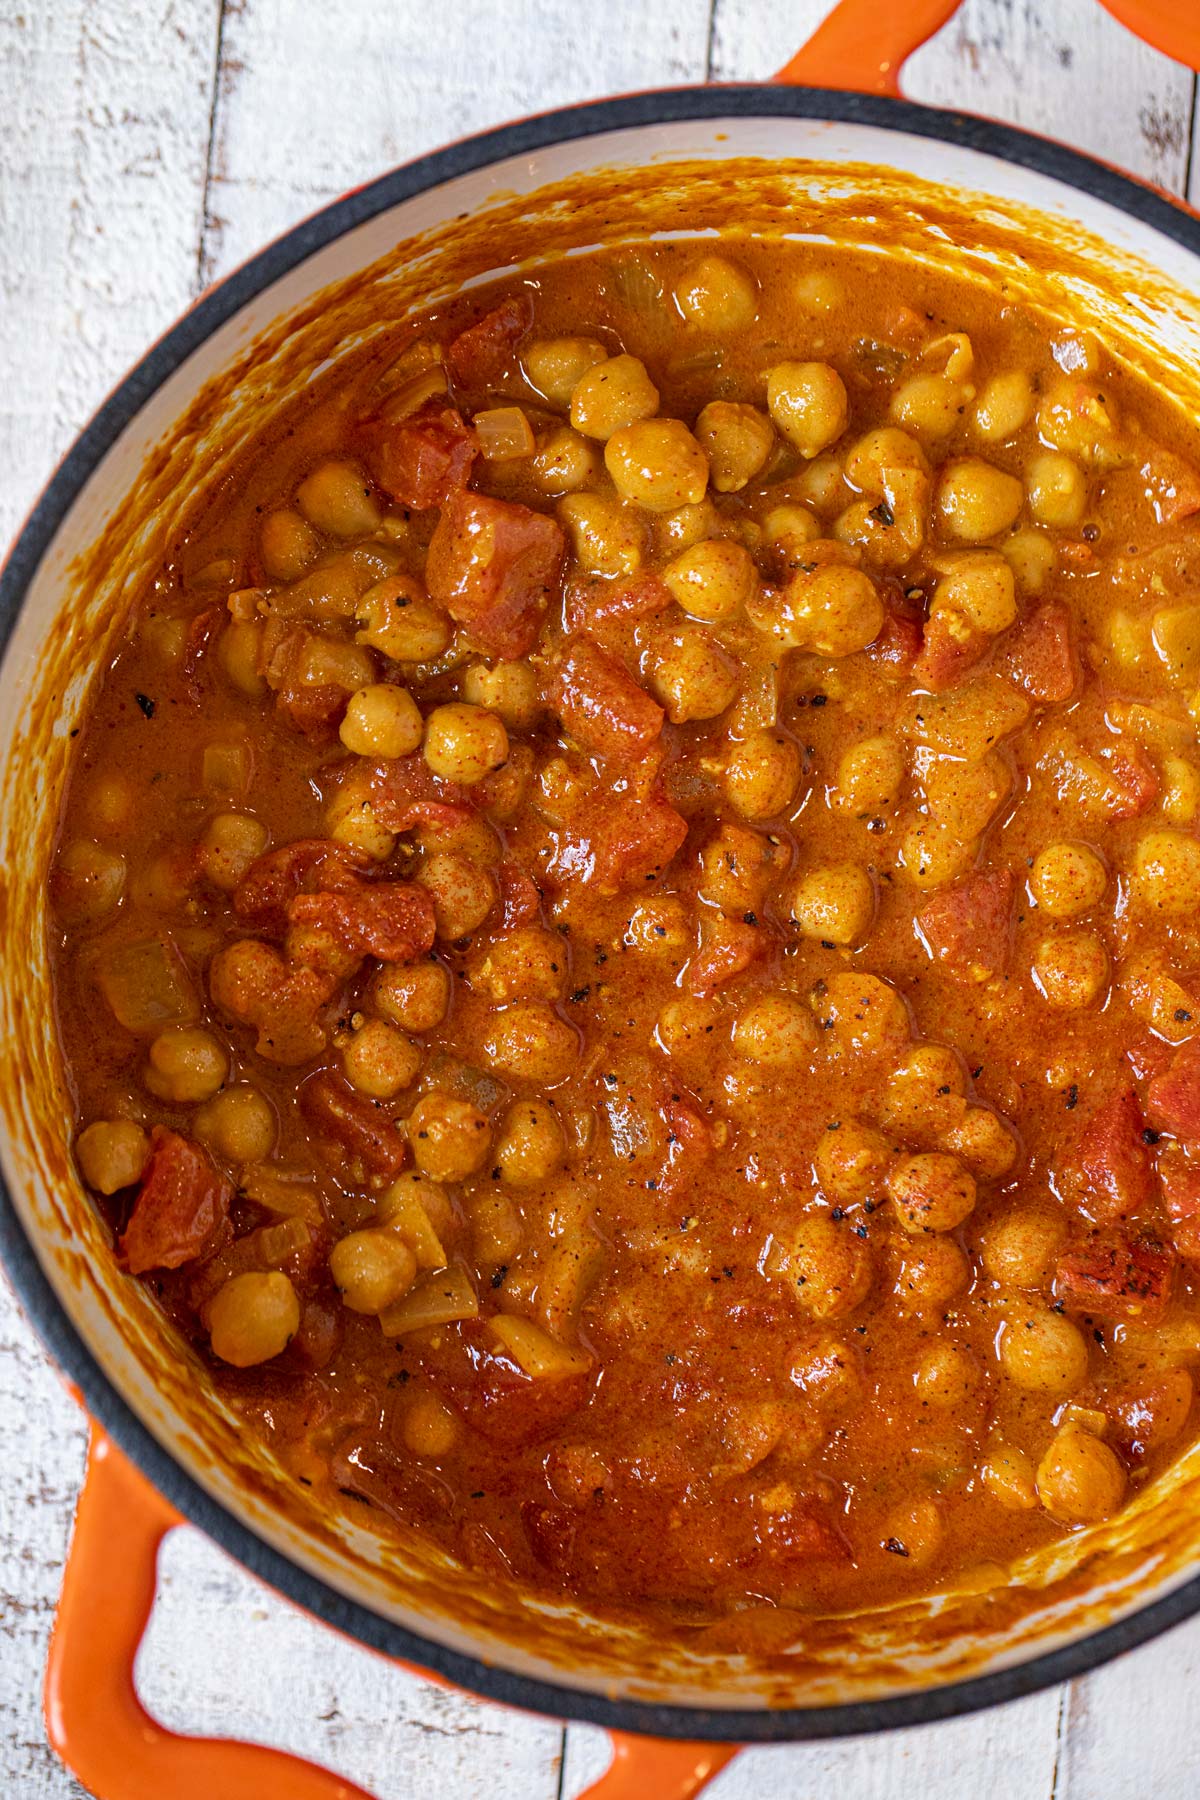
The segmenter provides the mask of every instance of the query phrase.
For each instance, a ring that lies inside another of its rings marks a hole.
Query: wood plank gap
[[[714,74],[714,59],[716,16],[719,0],[710,0],[707,24],[705,50],[705,69],[704,78],[706,82],[712,82]]]
[[[564,1800],[567,1757],[568,1723],[564,1720],[561,1731],[558,1774],[554,1800]]]
[[[1200,108],[1200,72],[1194,72],[1192,78],[1192,94],[1188,146],[1182,185],[1182,196],[1185,202],[1189,201],[1192,190],[1193,175],[1195,168],[1197,129],[1197,115]]]
[[[210,111],[196,263],[195,294],[198,298],[212,282],[212,270],[209,255],[209,236],[212,223],[211,207],[219,107],[224,62],[225,28],[229,0],[220,0],[217,24]]]
[[[1059,1704],[1056,1728],[1055,1753],[1048,1800],[1059,1800],[1059,1781],[1066,1738],[1067,1724],[1071,1691],[1071,1682],[1066,1682],[1060,1691]]]

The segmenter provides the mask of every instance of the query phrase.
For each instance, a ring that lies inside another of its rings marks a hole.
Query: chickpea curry
[[[964,281],[873,255],[735,240],[598,252],[462,297],[321,375],[196,518],[137,605],[80,731],[51,882],[59,1027],[78,1113],[77,1166],[111,1222],[124,1268],[149,1284],[228,1399],[298,1483],[435,1537],[470,1567],[608,1606],[652,1606],[694,1622],[754,1604],[847,1608],[928,1590],[1112,1515],[1191,1438],[1200,1313],[1200,445],[1150,381],[1109,361],[1098,342]]]

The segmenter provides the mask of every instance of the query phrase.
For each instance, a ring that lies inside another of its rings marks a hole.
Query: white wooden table
[[[0,10],[0,544],[9,540],[53,463],[114,381],[201,290],[290,223],[368,177],[443,141],[526,112],[613,91],[702,80],[765,78],[821,18],[829,0],[603,0],[448,0],[113,0],[12,0]],[[189,1529],[167,1542],[159,1605],[138,1667],[142,1697],[167,1724],[285,1744],[341,1770],[386,1800],[485,1794],[492,1800],[552,1800],[576,1795],[606,1760],[602,1734],[518,1715],[422,1683],[341,1642],[262,1588]],[[713,1800],[893,1800],[962,1800],[963,1793],[1023,1800],[1180,1800],[1200,1790],[1200,1619],[1098,1674],[984,1716],[863,1742],[746,1753],[715,1783]],[[1069,140],[1200,204],[1200,114],[1193,75],[1139,45],[1091,0],[971,0],[908,68],[909,96],[988,114]],[[59,1800],[83,1794],[45,1744],[41,1712],[42,1670],[84,1451],[84,1425],[0,1279],[0,1793],[4,1800]]]

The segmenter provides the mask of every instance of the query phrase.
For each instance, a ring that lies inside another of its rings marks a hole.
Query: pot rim
[[[657,89],[563,107],[474,135],[399,166],[328,205],[287,231],[207,291],[125,376],[77,438],[34,505],[0,572],[0,660],[33,579],[74,501],[121,433],[190,355],[249,301],[333,241],[402,201],[506,158],[617,130],[726,117],[815,119],[874,127],[977,151],[1045,176],[1129,214],[1200,258],[1200,218],[1183,204],[1090,156],[1015,127],[902,100],[826,89],[748,83]],[[1200,1612],[1200,1574],[1115,1622],[1058,1648],[990,1673],[874,1700],[782,1709],[713,1708],[620,1699],[514,1672],[441,1645],[347,1597],[270,1545],[200,1485],[140,1420],[100,1366],[52,1287],[0,1174],[0,1260],[45,1346],[100,1424],[182,1516],[283,1597],[365,1646],[493,1701],[541,1714],[659,1737],[767,1744],[857,1735],[947,1719],[1025,1696],[1084,1674]]]

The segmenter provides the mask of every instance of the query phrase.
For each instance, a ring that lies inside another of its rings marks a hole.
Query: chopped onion
[[[536,447],[534,433],[525,412],[518,405],[481,411],[475,414],[472,421],[484,458],[488,460],[505,460],[533,455]]]
[[[428,1277],[411,1290],[403,1299],[385,1309],[380,1315],[380,1325],[385,1336],[395,1337],[420,1329],[477,1317],[479,1312],[478,1299],[470,1279],[463,1269],[451,1269]]]
[[[536,1379],[559,1379],[584,1372],[591,1366],[591,1359],[583,1349],[572,1349],[558,1342],[534,1322],[521,1316],[501,1314],[490,1320],[491,1330],[503,1348],[527,1374]]]
[[[430,400],[445,395],[447,388],[446,376],[441,366],[433,366],[419,373],[390,395],[382,409],[382,416],[388,423],[396,423],[411,416]]]

